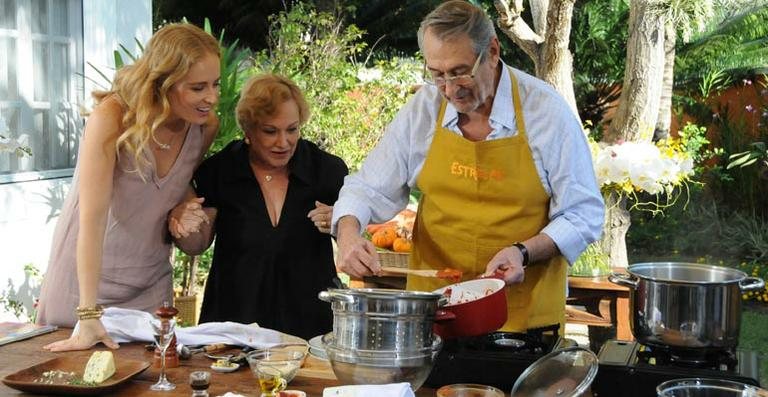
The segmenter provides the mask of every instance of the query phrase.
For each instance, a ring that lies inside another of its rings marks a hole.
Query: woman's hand
[[[333,207],[325,204],[318,201],[315,201],[316,208],[312,210],[308,213],[307,217],[311,219],[320,232],[323,233],[330,234],[331,228],[332,213]]]
[[[107,333],[103,325],[99,319],[90,319],[86,320],[81,320],[78,327],[68,339],[54,342],[43,347],[43,349],[55,352],[78,350],[85,350],[90,348],[100,342],[112,349],[116,349],[120,347]]]
[[[203,197],[196,197],[179,204],[171,210],[168,220],[168,227],[171,234],[176,239],[188,237],[192,233],[198,233],[202,224],[210,222],[209,218],[203,209],[201,204],[205,201]]]

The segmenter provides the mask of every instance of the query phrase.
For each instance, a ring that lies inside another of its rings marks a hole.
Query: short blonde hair
[[[134,158],[138,171],[143,174],[150,162],[141,154],[154,138],[154,132],[171,116],[171,108],[168,95],[172,86],[186,76],[192,66],[210,54],[220,58],[220,46],[215,38],[198,27],[187,23],[175,23],[166,25],[157,31],[148,42],[141,56],[132,64],[122,67],[116,74],[110,91],[93,93],[94,97],[99,103],[115,93],[125,105],[122,122],[126,129],[118,138],[116,143],[118,155],[122,148]]]
[[[253,130],[265,119],[274,115],[278,106],[287,101],[292,100],[296,102],[299,111],[300,125],[304,125],[310,117],[309,107],[300,88],[292,80],[276,74],[263,74],[252,77],[246,82],[241,91],[241,96],[236,107],[236,117],[238,125],[244,132]]]

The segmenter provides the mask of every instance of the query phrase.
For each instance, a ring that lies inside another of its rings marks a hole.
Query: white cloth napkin
[[[242,346],[248,346],[255,349],[271,347],[282,342],[280,331],[259,327],[256,323],[249,325],[233,322],[211,322],[192,327],[183,327],[176,328],[176,336],[179,343],[192,346],[220,343]],[[118,343],[137,341],[154,342],[153,334],[149,321],[154,318],[150,313],[136,310],[111,307],[105,309],[101,320],[110,336]],[[79,323],[74,327],[77,329]]]
[[[414,397],[414,393],[409,383],[405,382],[379,385],[355,385],[332,387],[325,388],[323,392],[323,397],[369,397],[373,396],[380,397]]]

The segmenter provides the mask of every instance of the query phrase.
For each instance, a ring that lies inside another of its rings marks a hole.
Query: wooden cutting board
[[[297,376],[311,377],[316,378],[336,380],[336,378],[333,372],[329,361],[318,358],[310,354],[306,358],[304,364],[297,374]]]

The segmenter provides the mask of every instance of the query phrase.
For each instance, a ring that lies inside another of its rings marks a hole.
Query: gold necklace
[[[266,181],[267,182],[269,182],[274,178],[270,175],[265,175],[264,178]]]
[[[167,144],[159,141],[153,133],[153,140],[160,150],[170,150],[172,146],[173,142],[174,144],[176,134],[173,134]]]

